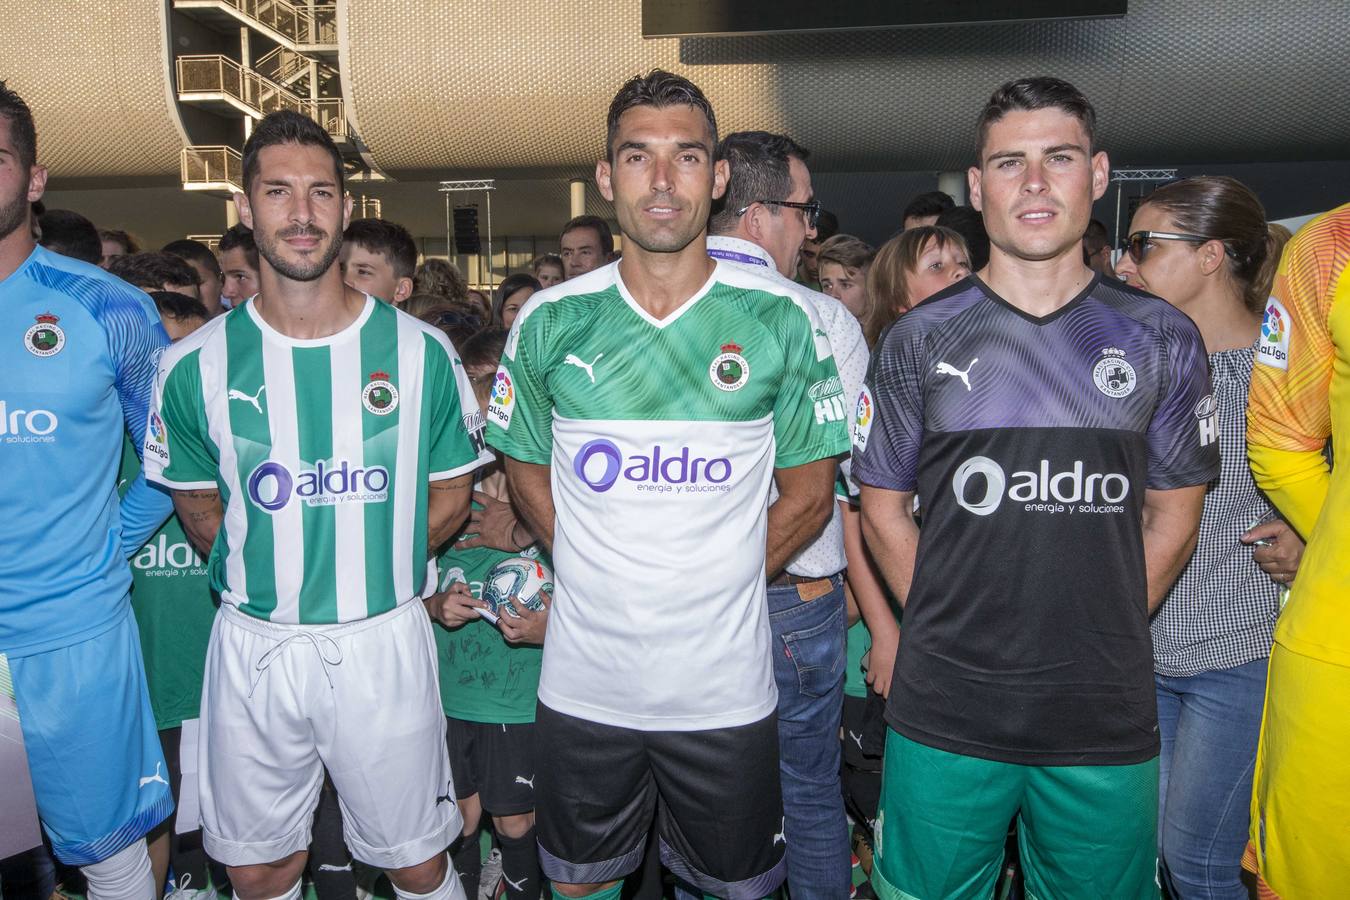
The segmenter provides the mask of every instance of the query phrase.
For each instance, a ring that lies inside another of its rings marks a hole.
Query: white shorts
[[[462,829],[445,742],[445,721],[439,697],[434,640],[429,619],[419,602],[411,602],[378,617],[344,625],[281,625],[258,620],[222,604],[210,638],[203,689],[199,759],[201,819],[205,849],[211,857],[232,866],[273,862],[309,847],[312,822],[326,767],[339,795],[346,841],[356,859],[382,869],[401,868],[421,863],[446,850]]]

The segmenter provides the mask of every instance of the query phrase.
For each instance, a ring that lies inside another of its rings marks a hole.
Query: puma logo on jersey
[[[242,400],[252,405],[259,414],[263,414],[259,402],[260,395],[265,389],[265,385],[260,385],[257,391],[251,396],[236,389],[229,389],[228,394],[228,400]]]
[[[534,775],[527,779],[522,776],[518,775],[515,778],[515,783],[528,785],[532,789],[534,789]]]
[[[850,729],[848,732],[849,737],[856,743],[860,750],[862,749],[862,742],[861,735],[853,732]]]
[[[603,355],[601,351],[589,364],[584,362],[574,354],[568,354],[564,360],[564,364],[569,364],[585,370],[592,383],[595,384],[595,376],[593,371],[593,367]]]
[[[512,890],[519,892],[524,890],[523,886],[528,881],[528,877],[524,877],[517,882],[512,880],[503,872],[503,878],[510,886]]]
[[[445,794],[437,796],[436,801],[436,805],[442,802],[448,803],[452,807],[456,806],[452,794],[452,781],[448,780]]]
[[[948,363],[944,362],[938,362],[935,373],[941,375],[949,375],[958,377],[963,383],[968,391],[972,390],[969,378],[969,373],[972,367],[978,362],[978,358],[973,358],[965,370],[960,370]]]
[[[786,846],[785,829],[785,817],[780,826],[781,830],[773,836],[772,845],[776,845],[781,842]]]
[[[349,872],[353,869],[350,862],[345,865],[339,866],[328,864],[320,864],[317,871],[324,872]]]
[[[168,786],[168,783],[160,774],[162,763],[157,762],[155,772],[152,776],[142,777],[139,780],[138,789],[143,788],[149,784],[157,782]]]

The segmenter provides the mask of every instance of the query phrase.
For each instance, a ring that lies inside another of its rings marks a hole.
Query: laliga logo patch
[[[36,323],[27,330],[24,337],[25,348],[32,354],[41,358],[53,357],[63,349],[66,339],[63,331],[58,324],[60,318],[47,312],[35,317]]]
[[[504,430],[508,429],[514,409],[514,389],[511,377],[505,366],[499,366],[492,385],[487,414],[488,419]]]
[[[370,374],[370,380],[363,389],[362,400],[364,407],[373,414],[382,416],[391,413],[398,406],[399,396],[397,389],[389,380],[390,376],[386,373],[378,371]]]
[[[1137,381],[1135,370],[1125,359],[1124,351],[1113,347],[1102,348],[1103,358],[1098,361],[1093,370],[1093,380],[1099,390],[1108,397],[1119,399],[1126,397],[1134,391]]]
[[[868,388],[864,386],[860,394],[856,405],[854,422],[852,429],[852,444],[859,450],[865,450],[868,438],[874,417],[874,410],[872,397]]]
[[[143,453],[158,460],[161,466],[168,466],[170,462],[170,455],[168,445],[167,430],[161,417],[157,411],[152,411],[149,416],[143,447]]]
[[[1290,338],[1290,319],[1288,311],[1280,301],[1272,296],[1268,302],[1264,315],[1256,355],[1256,361],[1265,365],[1287,371],[1289,362]]]
[[[741,354],[742,348],[733,342],[721,345],[721,354],[714,358],[709,369],[709,375],[712,382],[720,391],[731,392],[738,390],[747,383],[750,373],[749,364]]]

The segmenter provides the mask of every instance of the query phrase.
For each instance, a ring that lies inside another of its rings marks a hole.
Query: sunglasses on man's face
[[[822,208],[819,201],[813,200],[805,202],[798,202],[783,200],[764,199],[753,201],[735,212],[737,216],[743,215],[756,203],[802,210],[805,216],[806,223],[809,229],[816,229]]]
[[[1221,238],[1200,235],[1154,231],[1137,231],[1128,236],[1125,246],[1125,251],[1136,265],[1142,263],[1154,246],[1154,242],[1160,240],[1182,241],[1199,244],[1214,240],[1222,241]],[[1224,243],[1225,255],[1236,258],[1236,251]]]

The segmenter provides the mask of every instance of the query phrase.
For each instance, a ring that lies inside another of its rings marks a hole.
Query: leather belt
[[[818,578],[806,576],[800,576],[784,572],[768,582],[770,587],[795,587],[801,600],[806,602],[828,594],[834,589],[833,576]]]

